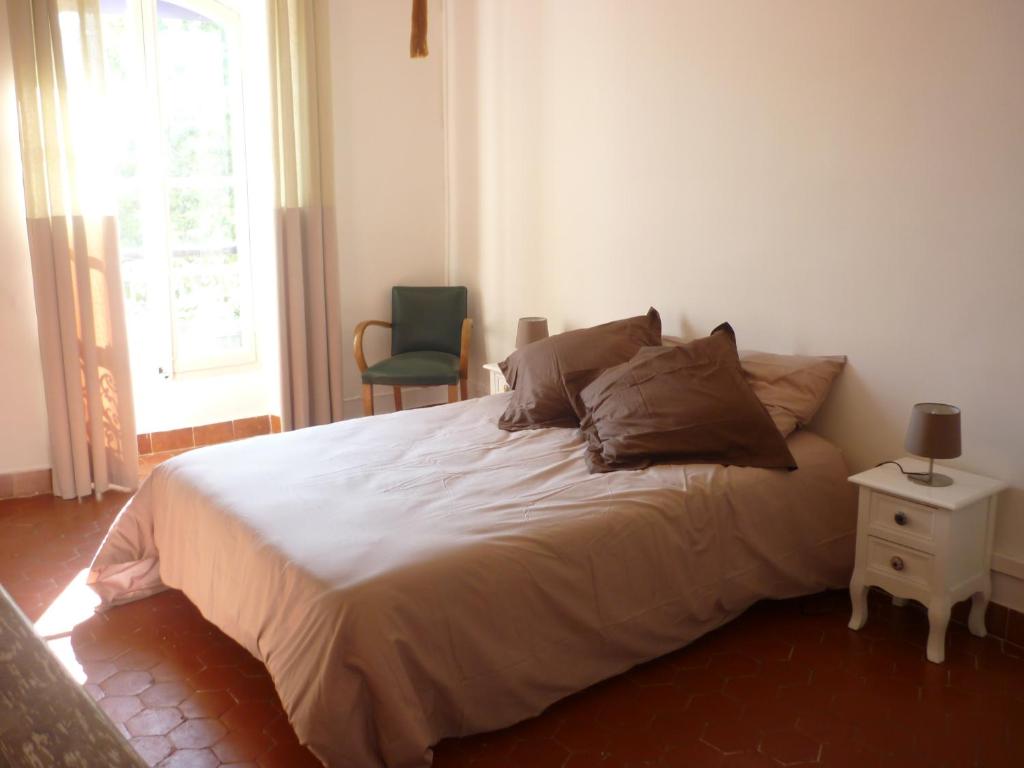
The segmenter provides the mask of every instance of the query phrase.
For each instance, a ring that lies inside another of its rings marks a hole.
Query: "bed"
[[[106,605],[136,599],[167,587],[180,588],[206,617],[265,663],[299,739],[330,767],[430,765],[432,745],[444,737],[497,729],[531,716],[571,693],[686,644],[735,617],[758,599],[788,597],[846,585],[853,564],[856,503],[841,453],[825,439],[800,429],[787,440],[800,468],[793,472],[707,465],[661,465],[638,471],[588,474],[577,429],[551,429],[505,432],[494,426],[510,395],[496,395],[444,406],[366,418],[194,450],[159,466],[117,517],[91,566],[89,580]]]

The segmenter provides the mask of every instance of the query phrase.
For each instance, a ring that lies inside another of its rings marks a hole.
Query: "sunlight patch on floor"
[[[48,606],[42,615],[34,624],[34,629],[39,636],[47,639],[70,635],[73,628],[93,615],[100,602],[98,595],[86,584],[87,569],[82,569],[55,600]]]
[[[76,658],[70,635],[46,641],[48,648],[74,680],[79,684],[84,684],[87,680],[87,674]]]

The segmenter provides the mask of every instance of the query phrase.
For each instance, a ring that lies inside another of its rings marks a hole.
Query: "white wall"
[[[347,415],[361,415],[361,383],[349,347],[355,325],[365,319],[390,319],[390,288],[394,285],[445,285],[445,233],[444,140],[442,98],[442,50],[443,30],[440,0],[430,1],[429,58],[409,59],[410,5],[404,0],[350,0],[330,5],[331,81],[335,143],[334,181],[337,206],[337,237],[339,249],[344,352],[344,387]],[[367,337],[369,362],[385,356],[389,347],[386,332],[372,328]],[[405,404],[419,404],[426,398],[444,401],[444,390],[408,391]],[[381,393],[381,407],[391,409],[390,393]]]
[[[30,264],[26,231],[16,101],[14,89],[6,3],[0,3],[0,474],[49,467],[48,433]]]
[[[1010,480],[1014,489],[1004,495],[996,546],[1004,570],[1024,566],[1024,410],[1017,406],[1024,377],[1024,85],[1024,4],[991,0],[907,0],[738,2],[581,0],[494,2],[450,0],[448,23],[452,279],[467,281],[484,309],[480,358],[499,359],[511,349],[516,316],[546,314],[553,332],[659,308],[668,333],[700,336],[725,319],[734,323],[742,347],[810,353],[845,353],[851,361],[817,427],[844,448],[855,470],[904,453],[901,442],[912,402],[946,400],[964,408],[964,455],[955,465]]]

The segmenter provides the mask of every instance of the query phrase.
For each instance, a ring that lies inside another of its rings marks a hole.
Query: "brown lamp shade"
[[[528,344],[548,337],[547,319],[542,317],[524,317],[519,319],[515,347],[519,349]]]
[[[915,455],[932,459],[951,459],[961,455],[961,412],[958,407],[940,403],[919,403],[914,405],[906,437],[905,446],[907,451]]]

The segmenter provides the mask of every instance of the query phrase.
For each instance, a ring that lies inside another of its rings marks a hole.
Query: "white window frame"
[[[173,188],[193,188],[202,184],[202,178],[176,179],[169,176],[165,126],[160,83],[160,49],[158,26],[158,0],[135,0],[127,3],[130,24],[142,46],[135,60],[144,62],[147,102],[142,154],[150,160],[140,164],[140,174],[130,183],[141,185],[142,226],[144,234],[143,252],[148,278],[145,338],[150,347],[144,365],[157,361],[157,370],[151,374],[166,378],[227,369],[254,367],[258,362],[249,203],[245,102],[243,74],[242,24],[238,10],[219,0],[165,0],[172,4],[202,15],[223,26],[228,49],[232,127],[232,176],[206,179],[207,183],[230,184],[234,192],[236,236],[241,283],[242,347],[236,351],[207,354],[192,353],[178,334],[174,318],[171,273],[173,256],[174,248],[170,215],[170,193]],[[215,249],[226,244],[200,243],[194,247]]]

